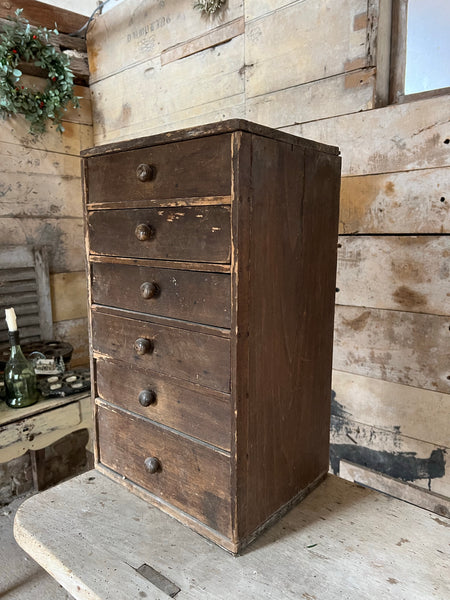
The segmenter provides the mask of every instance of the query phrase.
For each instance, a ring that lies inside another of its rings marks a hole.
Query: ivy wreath
[[[57,131],[63,132],[62,117],[68,103],[72,103],[75,108],[79,106],[78,97],[74,95],[73,88],[74,76],[69,66],[70,59],[48,42],[50,34],[58,35],[58,31],[40,27],[31,27],[26,19],[21,18],[22,8],[15,11],[15,17],[9,19],[12,23],[3,25],[3,32],[0,36],[0,117],[7,118],[14,114],[22,114],[30,123],[30,133],[39,134],[45,132],[47,120],[51,120],[55,123]],[[35,87],[25,87],[21,81],[22,72],[19,67],[23,63],[32,63],[47,73],[47,83],[45,89],[41,91]]]

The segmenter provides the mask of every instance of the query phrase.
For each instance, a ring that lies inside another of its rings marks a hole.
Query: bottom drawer
[[[105,405],[99,405],[97,413],[97,421],[100,462],[169,503],[196,518],[213,529],[229,537],[231,533],[230,466],[229,456],[160,427],[139,417]]]

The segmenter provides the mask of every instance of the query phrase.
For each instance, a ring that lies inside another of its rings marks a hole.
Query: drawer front
[[[229,457],[188,439],[170,432],[139,417],[123,413],[119,410],[99,406],[97,415],[98,435],[100,451],[100,462],[171,504],[181,509],[222,534],[230,536],[231,531],[230,472],[230,461]],[[157,459],[158,463],[146,461],[150,458]],[[157,468],[156,472],[149,472]]]
[[[230,195],[231,185],[231,138],[229,134],[133,150],[105,156],[88,158],[88,186],[90,202],[102,203],[107,202],[216,196]]]
[[[143,416],[228,451],[230,450],[231,436],[231,408],[229,395],[215,392],[158,374],[106,360],[98,359],[96,363],[97,392],[100,397],[108,402]]]
[[[95,210],[91,212],[88,218],[88,228],[91,253],[95,254],[128,257],[200,262],[229,263],[231,239],[230,226],[230,206],[209,206],[170,208]]]
[[[92,335],[93,351],[104,356],[122,361],[140,368],[147,368],[160,373],[226,392],[230,392],[230,340],[225,338],[132,319],[107,315],[96,311],[92,320]]]
[[[94,303],[157,315],[228,328],[230,327],[230,278],[229,274],[197,272],[129,265],[102,263],[92,263],[92,299]]]

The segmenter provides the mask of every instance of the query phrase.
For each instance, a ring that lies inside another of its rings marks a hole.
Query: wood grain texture
[[[441,234],[450,233],[450,167],[351,177],[343,177],[341,187],[340,234]]]
[[[310,496],[261,537],[252,548],[237,559],[130,493],[118,481],[112,481],[97,471],[91,471],[26,500],[19,509],[15,522],[15,534],[19,544],[44,567],[78,600],[107,597],[111,600],[145,597],[149,600],[161,600],[163,593],[134,570],[145,562],[182,588],[178,596],[184,600],[229,600],[272,597],[287,600],[307,599],[307,595],[325,600],[361,600],[402,597],[411,600],[443,600],[449,596],[450,588],[446,574],[448,566],[448,520],[409,504],[331,476]],[[89,562],[84,558],[87,547],[94,549]]]
[[[178,45],[193,44],[198,38],[218,35],[218,31],[243,16],[243,4],[241,0],[228,0],[226,9],[208,19],[202,18],[201,12],[193,11],[191,0],[179,0],[175,3],[163,3],[143,4],[138,0],[129,0],[127,6],[121,5],[115,6],[113,11],[107,11],[93,23],[87,36],[91,77],[91,84],[134,66],[156,58],[158,63],[164,60],[164,53]]]
[[[450,447],[450,432],[448,426],[448,416],[450,409],[450,395],[350,373],[334,370],[332,386],[335,394],[332,404],[332,414],[347,419],[390,432],[394,436],[398,434],[439,446]]]
[[[178,128],[188,128],[225,119],[245,117],[244,98],[245,84],[242,72],[244,49],[244,36],[238,36],[226,43],[161,66],[159,56],[91,85],[94,102],[94,132],[96,145],[171,131]],[[133,81],[134,95],[129,94],[130,81]],[[190,6],[188,12],[193,12]]]
[[[33,25],[46,27],[54,30],[56,21],[58,30],[62,33],[72,33],[84,25],[86,21],[86,16],[42,2],[34,0],[21,0],[17,2],[13,0],[9,0],[0,4],[0,17],[5,18],[13,15],[17,9],[23,9],[22,16],[28,20]]]
[[[230,327],[230,279],[228,274],[194,272],[178,270],[155,268],[137,265],[136,266],[102,263],[93,263],[92,268],[92,302],[130,310],[223,327]],[[143,298],[141,287],[144,283],[150,283],[156,286],[157,290],[154,296],[149,298]]]
[[[286,128],[287,132],[340,146],[343,158],[343,175],[370,175],[450,166],[450,145],[444,142],[448,137],[448,94],[439,97],[398,105],[327,119]]]
[[[159,199],[178,197],[193,197],[229,195],[230,189],[230,135],[223,135],[219,139],[205,138],[160,146],[155,146],[106,157],[94,157],[89,160],[88,184],[91,196],[98,202],[119,201],[124,197],[129,201],[154,198]],[[142,182],[137,179],[136,170],[139,164],[150,164],[156,173],[150,182]]]
[[[375,309],[360,307],[337,306],[335,323],[334,368],[339,370],[430,390],[450,393],[449,366],[449,326],[448,317],[407,312]]]
[[[450,267],[450,238],[446,236],[340,236],[339,240],[336,302],[341,305],[370,307],[374,308],[442,315],[448,315],[449,311],[450,285],[449,281]]]
[[[240,537],[245,538],[274,512],[327,469],[328,459],[329,392],[330,387],[339,185],[339,158],[306,151],[254,137],[252,143],[251,187],[252,191],[249,256],[243,256],[244,263],[249,260],[250,267],[248,287],[249,299],[248,318],[249,352],[248,373],[244,370],[242,377],[248,377],[247,394],[238,399],[237,454],[243,456],[238,472],[238,529]],[[276,167],[277,177],[269,177]]]
[[[252,66],[246,72],[246,94],[249,98],[343,73],[349,69],[347,64],[361,58],[360,68],[368,63],[365,56],[365,29],[352,32],[354,16],[367,10],[367,0],[343,0],[338,4],[330,0],[316,2],[292,2],[273,12],[262,13],[258,19],[247,20],[245,36],[245,64]],[[320,46],[321,52],[315,51]]]
[[[228,392],[230,388],[229,361],[229,341],[224,338],[181,330],[174,326],[170,327],[122,317],[111,317],[97,312],[92,322],[93,348],[95,355],[112,358],[142,368],[149,368],[160,373],[197,383],[221,391]],[[140,356],[134,352],[134,343],[137,338],[145,338],[152,341],[154,347],[153,352]]]
[[[304,122],[367,110],[374,108],[374,95],[375,75],[372,69],[359,69],[348,74],[342,73],[314,81],[296,85],[248,98],[246,105],[246,117],[264,125],[278,128]]]
[[[104,440],[100,450],[100,459],[102,463],[136,483],[144,487],[170,504],[185,510],[212,528],[226,535],[230,534],[231,527],[229,505],[230,465],[228,456],[171,431],[163,429],[152,423],[129,413],[125,414],[118,409],[103,405],[99,409],[97,417],[100,437]],[[160,470],[152,475],[147,472],[144,465],[145,459],[150,456],[157,457],[161,465]],[[133,438],[133,446],[128,442]]]
[[[108,402],[194,437],[225,450],[230,450],[231,434],[231,404],[229,395],[206,389],[201,386],[167,376],[163,376],[157,372],[146,369],[131,368],[120,363],[98,359],[95,363],[97,394]],[[152,390],[156,397],[155,402],[146,408],[140,404],[138,399],[141,390]]]
[[[128,210],[94,211],[89,214],[88,228],[91,252],[95,254],[170,260],[229,263],[230,259],[230,243],[229,239],[230,225],[230,208],[226,206],[203,207],[132,209]],[[149,226],[153,233],[148,240],[142,241],[136,238],[135,229],[142,224]]]

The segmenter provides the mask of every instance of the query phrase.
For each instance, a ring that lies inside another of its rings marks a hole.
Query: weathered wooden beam
[[[62,33],[72,33],[83,27],[87,20],[86,16],[64,9],[34,0],[22,0],[18,1],[10,0],[2,0],[0,3],[0,18],[6,18],[13,15],[17,9],[23,9],[22,16],[28,20],[33,25],[47,27],[49,30],[55,28],[55,22],[57,25],[57,29]]]

